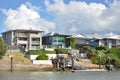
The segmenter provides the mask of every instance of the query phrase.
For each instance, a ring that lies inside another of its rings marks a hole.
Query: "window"
[[[65,42],[65,38],[61,36],[54,36],[52,41],[55,42]]]

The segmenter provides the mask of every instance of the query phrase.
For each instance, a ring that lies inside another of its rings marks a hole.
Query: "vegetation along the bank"
[[[0,37],[0,60],[5,53],[6,53],[6,48],[7,50],[6,46],[6,43],[4,41],[2,37]]]
[[[108,48],[103,46],[103,48],[101,45],[100,47],[96,47],[95,50],[92,50],[92,53],[90,58],[93,63],[95,64],[99,64],[99,56],[101,59],[101,63],[102,65],[106,65],[108,62],[108,56],[110,59],[110,63],[115,66],[118,67],[120,67],[120,48],[118,47],[116,47],[109,49]]]

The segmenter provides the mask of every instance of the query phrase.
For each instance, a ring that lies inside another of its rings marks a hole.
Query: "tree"
[[[70,38],[66,38],[66,47],[70,47]]]
[[[77,47],[76,46],[76,38],[72,37],[70,39],[70,46],[73,48]]]
[[[2,57],[6,52],[6,44],[3,39],[4,38],[0,37],[0,58],[2,58]]]

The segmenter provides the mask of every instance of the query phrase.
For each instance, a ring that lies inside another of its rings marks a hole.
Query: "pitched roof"
[[[75,35],[72,37],[81,38],[88,38],[82,34],[77,34],[79,35]]]
[[[45,35],[46,36],[67,36],[65,37],[70,36],[72,35],[69,35],[61,34],[52,32]]]
[[[89,38],[93,38],[102,39],[102,36],[96,33],[92,33],[89,37]]]

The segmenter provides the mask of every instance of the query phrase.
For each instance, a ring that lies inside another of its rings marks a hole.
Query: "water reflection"
[[[0,72],[0,80],[120,80],[119,78],[120,78],[119,76],[120,72],[77,72],[73,73],[71,72],[11,72],[13,73],[9,72]]]

